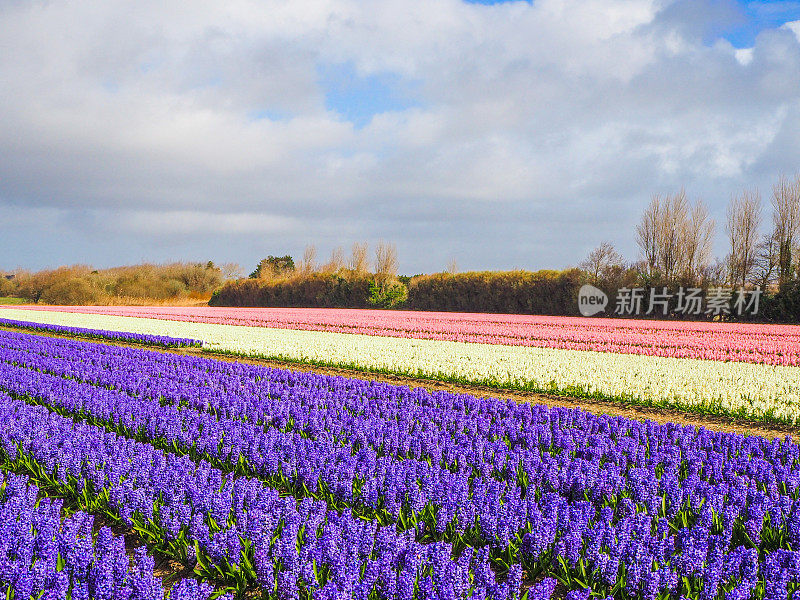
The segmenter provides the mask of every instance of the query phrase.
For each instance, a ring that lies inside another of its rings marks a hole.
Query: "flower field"
[[[625,319],[591,318],[372,310],[328,309],[105,306],[67,307],[33,307],[33,309],[148,318],[216,324],[361,334],[366,335],[578,350],[585,350],[680,358],[688,358],[799,366],[800,362],[800,326],[723,323],[719,322],[678,322]]]
[[[190,347],[198,347],[203,344],[199,340],[185,339],[180,339],[163,336],[111,331],[54,325],[0,318],[0,327],[26,330],[67,335],[73,337],[114,341],[167,348]]]
[[[800,367],[775,364],[658,356],[611,352],[465,342],[265,327],[259,327],[58,311],[8,309],[2,312],[17,319],[76,327],[93,326],[108,330],[203,340],[205,349],[216,351],[406,375],[465,383],[636,403],[660,407],[673,407],[795,424],[800,416]],[[759,334],[753,334],[752,346],[759,346]]]
[[[106,598],[110,600],[137,598],[161,599],[165,596],[161,581],[154,576],[154,561],[143,546],[137,549],[132,566],[126,551],[124,539],[113,535],[108,527],[103,527],[93,536],[94,517],[81,511],[63,517],[63,501],[40,497],[40,491],[27,477],[6,472],[0,475],[0,535],[2,540],[0,580],[9,589],[5,597],[22,598]],[[170,595],[174,600],[208,600],[214,592],[214,587],[191,578],[179,581]]]
[[[523,598],[708,599],[789,599],[800,591],[800,447],[796,443],[594,415],[582,411],[413,389],[376,382],[319,375],[18,332],[0,331],[0,466],[5,473],[0,492],[0,573],[10,598],[162,598],[164,591],[153,577],[153,562],[141,548],[126,562],[122,542],[106,528],[92,535],[91,514],[126,526],[150,552],[157,551],[191,568],[192,574],[173,589],[170,598],[204,598],[225,593],[238,597],[378,600]],[[60,520],[67,504],[74,513]]]

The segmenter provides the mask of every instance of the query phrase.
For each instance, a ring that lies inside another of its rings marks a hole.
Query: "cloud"
[[[632,227],[651,194],[686,187],[691,195],[704,198],[720,221],[731,193],[755,185],[766,191],[779,174],[800,161],[800,21],[764,25],[745,49],[724,37],[750,14],[732,3],[656,0],[543,0],[486,5],[450,0],[410,3],[397,0],[307,0],[295,3],[265,2],[193,3],[53,0],[46,3],[6,3],[0,7],[0,40],[10,51],[0,52],[0,210],[33,231],[53,231],[82,252],[81,261],[112,264],[157,251],[255,263],[268,235],[271,253],[301,253],[305,243],[316,243],[322,252],[360,240],[396,239],[404,272],[440,269],[452,255],[462,268],[557,267],[577,263],[590,246],[610,238],[633,259]],[[38,257],[34,248],[21,252],[8,220],[0,223],[0,252],[10,264],[58,262],[57,246]]]
[[[139,211],[121,212],[113,221],[113,227],[121,232],[150,236],[183,236],[188,235],[221,236],[251,234],[266,234],[279,232],[296,226],[293,219],[266,214],[250,213],[226,213],[220,214],[192,211],[168,211]]]

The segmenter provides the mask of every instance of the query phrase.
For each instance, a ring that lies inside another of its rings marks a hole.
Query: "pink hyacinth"
[[[174,307],[88,306],[84,307],[26,306],[26,309],[74,312],[258,327],[319,331],[492,344],[598,351],[618,353],[797,366],[800,362],[800,327],[789,325],[739,324],[712,322],[653,321],[649,320],[461,313],[341,309]]]

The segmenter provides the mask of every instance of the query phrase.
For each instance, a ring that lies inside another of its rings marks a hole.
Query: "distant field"
[[[350,309],[177,307],[171,306],[35,306],[36,310],[146,318],[235,326],[313,331],[497,345],[520,346],[724,361],[800,366],[800,327],[791,325],[747,324],[716,322],[658,321],[654,320],[541,316],[525,315]]]
[[[101,314],[102,307],[32,310],[8,307],[2,310],[8,318],[52,324],[203,340],[203,349],[218,352],[471,384],[659,407],[666,407],[793,424],[800,418],[800,367],[791,366],[800,353],[796,326],[773,327],[719,324],[667,323],[628,320],[552,319],[547,323],[528,323],[516,331],[520,339],[540,336],[535,345],[430,339],[390,334],[390,322],[379,325],[384,334],[357,333],[360,327],[350,327],[349,332],[303,328],[301,324],[258,326],[176,320],[146,317],[136,308],[139,317]],[[340,326],[355,325],[380,313],[396,319],[400,314],[388,311],[346,311],[350,318],[340,313]],[[463,322],[490,316],[445,314],[441,317]],[[590,349],[575,342],[588,332],[595,338],[592,344],[606,340]],[[227,318],[253,314],[246,309],[226,310]],[[434,313],[407,314],[408,318],[437,320]],[[464,328],[474,334],[482,328],[474,322]],[[508,328],[503,324],[488,327],[498,332]],[[458,323],[451,322],[444,327],[458,331]],[[405,333],[416,330],[406,322]],[[91,309],[95,314],[70,312]],[[675,340],[682,338],[686,341],[676,347]],[[688,348],[690,357],[678,355]],[[108,312],[121,310],[117,307],[107,307]],[[308,310],[308,322],[316,320]]]
[[[21,298],[11,297],[0,297],[0,305],[19,305],[28,304],[29,300]]]

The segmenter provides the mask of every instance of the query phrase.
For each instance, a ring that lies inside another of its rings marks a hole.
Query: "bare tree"
[[[658,250],[659,244],[658,237],[658,233],[661,221],[662,205],[662,197],[656,194],[652,198],[650,203],[643,214],[640,222],[636,229],[636,241],[642,253],[643,258],[648,270],[651,275],[656,271],[658,263]]]
[[[681,236],[682,260],[682,272],[684,277],[690,281],[695,282],[699,280],[711,260],[711,254],[715,225],[714,221],[709,217],[707,209],[704,203],[699,200],[691,208],[689,219],[683,222]]]
[[[793,251],[800,223],[800,176],[796,176],[795,180],[791,183],[783,174],[773,188],[772,198],[774,233],[778,249],[778,263],[777,268],[778,284],[781,289],[792,279]]]
[[[446,272],[452,275],[458,274],[458,265],[455,257],[451,257],[448,262],[446,268]]]
[[[602,276],[611,268],[616,265],[620,265],[623,261],[622,257],[616,251],[613,245],[609,242],[603,242],[591,252],[578,266],[589,274],[593,284],[597,284]]]
[[[684,270],[684,258],[683,237],[687,229],[687,223],[689,212],[689,207],[685,192],[682,188],[679,193],[666,199],[662,206],[662,220],[658,230],[659,250],[659,263],[664,277],[667,282],[673,282],[677,275]]]
[[[702,278],[708,285],[715,286],[721,286],[725,283],[728,270],[728,266],[727,262],[718,258],[715,258],[713,263],[708,264],[702,273]]]
[[[398,268],[398,264],[396,246],[392,243],[387,243],[382,241],[378,243],[375,254],[375,272],[376,276],[379,281],[385,281],[395,276]]]
[[[328,262],[322,266],[321,271],[328,273],[335,273],[339,271],[343,268],[345,263],[343,250],[341,247],[337,247],[332,250],[330,258]]]
[[[767,290],[775,282],[775,278],[777,271],[779,256],[777,239],[774,232],[763,235],[761,240],[757,246],[752,275],[753,284],[759,287],[763,290]]]
[[[744,287],[754,266],[758,241],[758,232],[761,222],[761,200],[758,192],[745,190],[738,196],[733,196],[727,210],[726,231],[728,235],[730,247],[729,263],[730,284]]]
[[[649,205],[645,210],[638,226],[636,239],[648,271],[648,281],[652,283],[671,283],[682,277],[697,280],[709,264],[714,231],[714,222],[710,219],[705,205],[700,201],[692,205],[688,202],[685,191],[681,189],[678,193],[670,196],[654,195]]]
[[[352,245],[351,256],[349,264],[349,268],[357,274],[366,274],[369,270],[368,247],[366,242],[362,243],[356,242]]]
[[[316,259],[317,253],[316,246],[310,244],[305,247],[303,257],[300,263],[300,271],[305,274],[313,273],[317,268]]]
[[[219,266],[220,270],[223,280],[227,281],[242,278],[244,275],[242,268],[238,263],[228,262]]]

